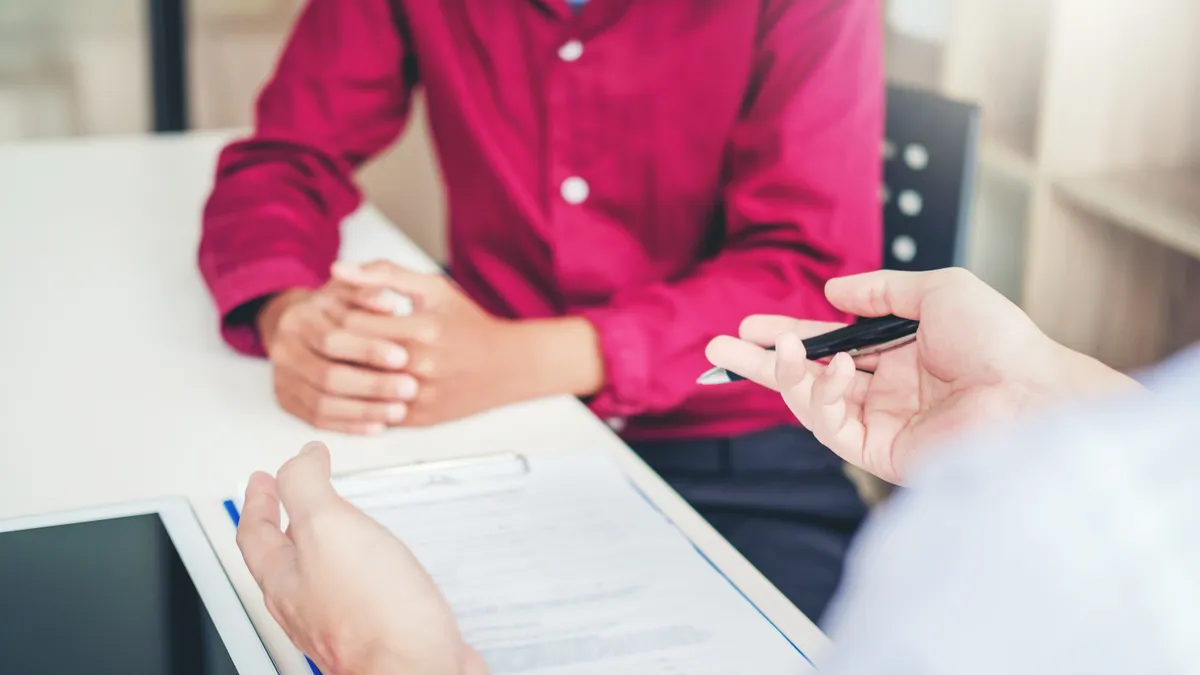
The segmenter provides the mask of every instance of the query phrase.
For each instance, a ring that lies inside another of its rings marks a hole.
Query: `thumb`
[[[310,442],[304,446],[300,454],[285,463],[277,473],[276,482],[278,494],[289,519],[294,521],[305,518],[323,505],[336,501],[338,497],[331,484],[331,462],[328,448],[321,442]]]
[[[838,309],[861,317],[875,317],[894,315],[904,318],[919,320],[922,301],[934,290],[946,282],[951,270],[939,270],[924,272],[911,272],[888,270],[874,272],[832,279],[825,286],[826,298]]]

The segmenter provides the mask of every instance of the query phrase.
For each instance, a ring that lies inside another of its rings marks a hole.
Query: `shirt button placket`
[[[570,176],[561,182],[560,193],[564,201],[571,205],[579,205],[586,201],[590,193],[590,187],[586,180],[577,176]],[[571,39],[561,45],[557,53],[562,62],[572,63],[580,59],[584,51],[583,43],[577,39]]]
[[[578,130],[572,127],[572,110],[581,104],[578,98],[576,71],[580,66],[578,62],[584,54],[584,43],[578,39],[572,38],[562,43],[555,52],[561,67],[552,70],[548,92],[549,117],[552,128],[549,133],[551,160],[550,179],[558,181],[558,192],[561,200],[551,207],[552,211],[555,274],[564,291],[573,287],[572,270],[577,269],[572,259],[577,253],[571,244],[572,234],[577,228],[583,214],[578,207],[589,199],[591,188],[587,180],[576,174],[578,160],[575,149]]]

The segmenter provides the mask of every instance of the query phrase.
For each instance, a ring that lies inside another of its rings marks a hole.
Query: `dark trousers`
[[[818,623],[839,582],[848,544],[868,511],[850,480],[843,473],[841,461],[801,427],[780,427],[732,438],[642,442],[632,448],[808,617]]]

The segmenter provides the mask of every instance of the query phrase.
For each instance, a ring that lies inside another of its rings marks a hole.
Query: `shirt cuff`
[[[270,258],[242,265],[208,280],[220,317],[220,328],[222,336],[233,349],[241,353],[254,356],[262,356],[266,354],[252,316],[249,320],[231,321],[230,316],[238,307],[265,296],[297,288],[315,289],[323,285],[328,279],[328,271],[317,272],[299,260],[292,258]]]
[[[580,316],[591,322],[598,334],[605,372],[605,387],[589,401],[589,406],[595,414],[605,419],[633,417],[645,411],[651,384],[651,357],[649,339],[638,318],[628,311],[598,308],[579,312]]]

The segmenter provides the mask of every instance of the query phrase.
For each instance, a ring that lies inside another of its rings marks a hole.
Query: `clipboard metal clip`
[[[444,460],[420,462],[396,466],[339,473],[333,476],[333,484],[340,495],[352,500],[371,497],[386,493],[407,493],[435,486],[455,486],[482,480],[512,478],[526,475],[531,472],[530,461],[523,455],[515,452]]]

